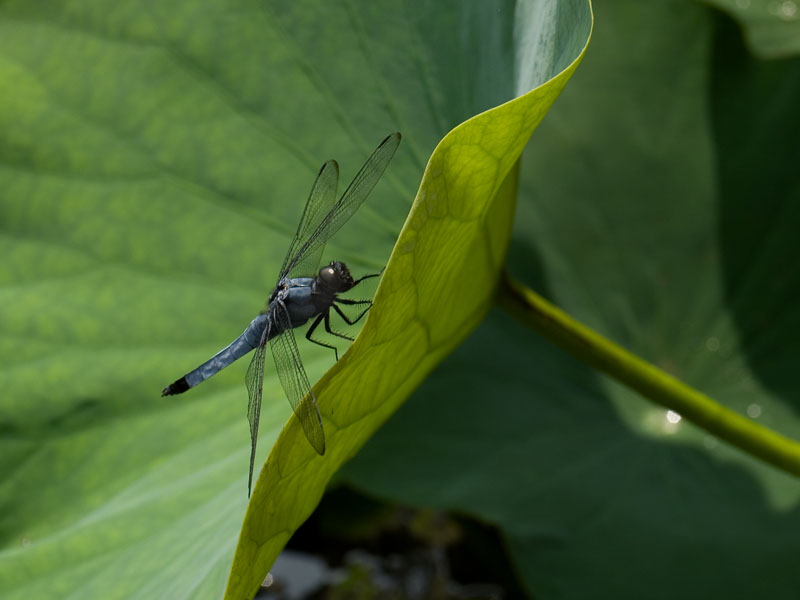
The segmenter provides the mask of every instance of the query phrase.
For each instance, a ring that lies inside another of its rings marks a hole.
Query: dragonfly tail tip
[[[169,385],[162,390],[161,395],[162,396],[174,395],[182,393],[188,390],[190,386],[188,384],[185,377],[182,377]]]

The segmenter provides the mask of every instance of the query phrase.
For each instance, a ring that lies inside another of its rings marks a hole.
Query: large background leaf
[[[326,3],[202,2],[17,2],[0,6],[0,79],[8,92],[0,95],[0,241],[5,259],[0,270],[0,321],[2,362],[0,526],[4,545],[0,559],[4,597],[215,597],[221,591],[245,504],[248,442],[242,365],[234,366],[184,397],[161,399],[160,387],[200,362],[241,331],[264,302],[319,163],[336,156],[347,181],[383,135],[399,128],[406,140],[375,195],[330,246],[327,254],[346,260],[357,274],[384,265],[407,211],[428,156],[441,136],[460,121],[526,90],[570,63],[587,39],[587,3],[534,3],[517,13],[514,2],[481,3],[439,2],[423,7],[376,2],[344,8]],[[266,380],[259,462],[290,412],[273,374]],[[331,354],[311,347],[304,354],[312,381],[331,365]]]
[[[510,259],[512,273],[592,327],[734,409],[799,440],[797,366],[800,355],[800,277],[792,262],[800,249],[796,232],[800,226],[799,60],[764,62],[748,56],[736,26],[704,6],[685,2],[644,3],[626,0],[597,3],[597,31],[584,63],[532,141],[522,168],[522,196]],[[343,478],[369,492],[412,504],[458,509],[500,526],[527,589],[540,597],[708,598],[793,597],[800,583],[792,558],[798,551],[798,481],[729,447],[684,422],[671,423],[665,411],[581,365],[497,312],[441,366],[345,470]]]

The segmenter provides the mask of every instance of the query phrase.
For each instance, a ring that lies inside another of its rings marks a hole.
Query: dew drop
[[[754,403],[747,406],[746,412],[749,417],[755,419],[761,416],[762,412],[761,405]]]

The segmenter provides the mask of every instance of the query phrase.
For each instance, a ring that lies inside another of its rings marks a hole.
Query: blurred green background
[[[361,273],[385,265],[431,151],[450,127],[519,93],[519,40],[514,2],[292,3],[291,8],[268,2],[5,2],[0,3],[0,572],[2,597],[211,598],[221,594],[244,508],[248,440],[242,363],[222,372],[195,394],[167,403],[158,396],[159,389],[235,337],[264,302],[316,170],[326,158],[338,158],[346,182],[385,133],[400,128],[405,140],[379,190],[327,250]],[[593,41],[581,67],[532,139],[522,163],[517,220],[508,262],[511,273],[590,326],[719,401],[798,440],[797,399],[800,275],[795,263],[800,222],[800,16],[795,2],[598,1]],[[538,597],[796,597],[800,484],[796,480],[741,454],[577,362],[495,310],[340,474],[337,483],[386,502],[451,511],[494,528],[521,589]],[[274,376],[266,382],[260,462],[290,411]],[[332,364],[329,354],[303,348],[308,374],[315,381]],[[528,9],[581,10],[586,4],[539,2]],[[565,32],[543,32],[544,49],[559,49]]]

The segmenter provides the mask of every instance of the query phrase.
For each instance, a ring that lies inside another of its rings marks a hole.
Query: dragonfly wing
[[[321,219],[316,227],[297,249],[292,248],[285,264],[281,276],[288,274],[299,275],[300,267],[304,267],[309,263],[308,258],[313,256],[318,257],[327,241],[355,212],[367,197],[382,175],[396,151],[401,139],[400,133],[396,132],[385,138],[368,159],[359,171],[342,196]],[[298,239],[305,239],[304,235]]]
[[[330,211],[336,200],[339,171],[338,164],[335,160],[330,160],[323,164],[318,174],[307,201],[298,228],[285,257],[279,276],[279,280],[288,274],[290,262],[293,266],[293,272],[295,276],[315,276],[323,250],[324,244],[312,252],[307,252],[302,256],[302,260],[295,260],[300,249]]]
[[[305,434],[314,449],[322,456],[325,451],[325,442],[321,416],[312,390],[303,366],[288,313],[283,303],[275,302],[272,308],[276,326],[279,333],[270,340],[270,345],[280,381],[295,414],[299,420]]]
[[[251,451],[248,486],[248,498],[250,495],[253,475],[259,425],[263,385],[263,375],[265,360],[266,346],[272,323],[268,322],[263,334],[259,345],[256,349],[250,363],[246,376],[246,385],[248,392],[248,405],[247,412],[251,437]]]

